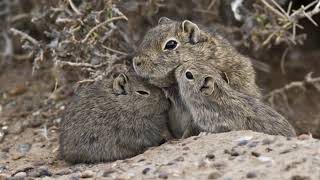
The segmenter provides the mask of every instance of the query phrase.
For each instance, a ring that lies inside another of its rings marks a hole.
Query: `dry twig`
[[[66,61],[64,61],[56,60],[55,65],[60,67],[69,66],[76,67],[91,68],[95,69],[109,64],[108,62],[99,64],[98,65],[94,65],[89,63],[77,63]]]
[[[304,81],[300,81],[292,82],[291,83],[286,85],[283,87],[272,91],[266,95],[265,94],[264,99],[268,101],[271,105],[273,108],[274,106],[274,98],[279,95],[280,96],[285,100],[285,103],[288,103],[287,93],[285,93],[295,88],[299,88],[303,90],[306,90],[306,85],[313,85],[320,93],[320,89],[317,85],[317,83],[320,83],[320,77],[314,78],[310,77],[312,76],[312,73],[308,73],[305,78]]]
[[[303,26],[302,26],[298,23],[300,19],[306,18],[312,23],[316,26],[318,26],[318,25],[312,17],[316,14],[320,13],[320,0],[316,0],[306,6],[302,6],[297,10],[293,10],[292,12],[292,2],[290,2],[287,11],[282,8],[275,0],[268,0],[274,5],[272,5],[266,0],[261,0],[264,5],[275,14],[279,17],[279,18],[278,22],[281,28],[269,35],[269,37],[264,41],[264,45],[268,44],[270,40],[274,37],[281,31],[286,31],[290,29],[292,30],[292,36],[291,40],[295,45],[296,43],[296,34],[297,28],[303,29]],[[313,10],[310,8],[314,6]]]
[[[72,9],[77,15],[81,15],[82,13],[81,14],[80,10],[78,10],[78,9],[75,5],[72,0],[68,0],[69,3]]]
[[[115,17],[108,19],[92,28],[86,35],[84,39],[80,42],[85,43],[91,35],[93,33],[99,28],[106,25],[107,24],[113,21],[120,20],[126,20],[126,21],[128,20],[126,16],[117,16],[119,17]]]
[[[11,28],[10,31],[11,32],[15,35],[19,35],[24,39],[28,40],[29,41],[36,46],[38,46],[39,48],[40,44],[36,39],[35,39],[29,35],[21,31],[14,28]]]

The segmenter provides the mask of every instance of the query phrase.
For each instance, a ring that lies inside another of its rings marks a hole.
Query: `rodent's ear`
[[[181,25],[182,27],[182,29],[183,33],[187,33],[189,38],[191,42],[192,43],[194,44],[199,42],[200,38],[200,30],[198,26],[194,23],[188,20],[184,20]]]
[[[226,73],[225,72],[221,72],[220,74],[221,76],[225,81],[226,82],[229,84],[229,79]]]
[[[114,79],[113,84],[113,89],[116,94],[120,95],[124,95],[128,94],[128,87],[127,89],[128,83],[128,79],[126,75],[121,73],[122,74],[120,74]]]
[[[204,80],[203,84],[200,89],[200,91],[203,95],[208,96],[210,96],[214,91],[215,83],[213,78],[211,77],[206,77]]]
[[[167,24],[171,23],[174,21],[166,17],[160,17],[158,21],[158,25]]]

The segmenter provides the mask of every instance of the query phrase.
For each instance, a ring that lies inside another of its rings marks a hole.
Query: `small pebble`
[[[252,148],[257,146],[259,142],[260,141],[254,141],[250,143],[249,142],[248,147]]]
[[[148,173],[151,169],[147,167],[148,168],[143,169],[142,174],[144,174],[144,175]]]
[[[258,159],[259,160],[262,162],[272,162],[273,161],[271,157],[263,156],[259,156]]]
[[[13,154],[11,157],[12,160],[18,160],[22,158],[23,157],[25,156],[21,154]]]
[[[262,144],[264,145],[268,145],[272,143],[272,141],[268,138],[266,138],[262,140]]]
[[[53,175],[49,172],[47,167],[46,166],[42,166],[42,167],[37,168],[39,169],[33,169],[30,173],[29,171],[28,176],[33,177],[42,177],[49,176]]]
[[[165,165],[170,166],[176,164],[173,162],[169,162]]]
[[[167,179],[168,177],[168,173],[164,172],[160,172],[158,177],[161,179]]]
[[[10,134],[20,134],[24,129],[25,128],[21,122],[17,122],[11,126],[8,131],[9,131]]]
[[[308,176],[296,175],[295,175],[291,177],[291,180],[310,180],[312,179]]]
[[[248,141],[249,141],[254,137],[250,136],[246,136],[242,137],[236,140],[237,142]]]
[[[0,165],[0,173],[7,169],[7,167],[5,165],[1,164]]]
[[[208,175],[208,179],[217,179],[221,177],[222,176],[219,172],[215,171],[213,172],[212,172]]]
[[[184,157],[180,156],[174,160],[180,162],[184,161]]]
[[[224,153],[229,154],[232,156],[239,156],[240,155],[239,152],[235,151],[237,150],[231,149],[231,151],[226,149],[225,151],[224,149]]]
[[[79,180],[80,179],[79,176],[75,175],[72,176],[68,179],[71,180]]]
[[[29,151],[31,148],[31,144],[27,143],[22,143],[24,144],[19,144],[17,147],[17,151],[22,154],[26,154],[28,151],[29,153]]]
[[[61,170],[55,173],[55,175],[67,175],[72,173],[73,171],[70,169],[63,169],[65,170]]]
[[[2,142],[6,134],[3,130],[0,129],[0,144]]]
[[[18,177],[23,178],[27,176],[27,173],[25,172],[19,172],[15,174],[14,177]]]
[[[288,153],[292,151],[292,149],[286,149],[282,151],[281,150],[280,154],[284,154]]]
[[[201,137],[197,136],[193,138],[193,140],[197,140]]]
[[[183,147],[182,150],[186,150],[184,151],[189,150],[190,150],[190,148],[186,146],[187,147]]]
[[[218,170],[222,170],[228,165],[224,162],[214,162],[212,165],[212,167],[216,168]]]
[[[215,158],[215,155],[210,153],[205,156],[206,158],[211,160]]]
[[[259,157],[261,154],[257,152],[253,151],[252,153],[251,151],[251,155],[256,156],[254,157]]]
[[[85,170],[85,171],[81,173],[81,178],[90,178],[94,176],[94,172],[90,170]]]
[[[267,147],[266,150],[266,152],[270,152],[274,150],[273,149],[269,147]]]
[[[104,171],[102,176],[105,177],[109,177],[112,173],[116,172],[115,171],[111,169],[108,169]]]
[[[198,168],[203,168],[207,166],[207,162],[204,160],[200,160],[196,163]]]
[[[246,176],[248,179],[255,178],[257,177],[257,174],[254,172],[248,172]]]

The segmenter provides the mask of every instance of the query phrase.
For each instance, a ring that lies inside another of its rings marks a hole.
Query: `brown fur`
[[[86,162],[89,163],[105,161],[111,161],[131,157],[143,152],[149,147],[159,145],[170,138],[171,136],[167,127],[169,103],[160,89],[144,82],[132,72],[127,73],[105,79],[88,86],[80,89],[72,100],[66,111],[61,124],[60,145],[60,153],[62,158],[69,162],[74,163]],[[138,91],[149,92],[149,95],[138,94]]]
[[[296,135],[294,130],[287,120],[274,110],[263,103],[259,99],[237,91],[230,87],[228,80],[222,72],[214,68],[214,66],[207,63],[193,63],[189,62],[182,65],[176,69],[176,78],[178,82],[181,97],[192,114],[194,124],[198,126],[203,131],[216,133],[235,130],[251,130],[265,133],[273,135],[294,136]],[[189,76],[187,78],[187,72]]]
[[[172,104],[169,115],[170,126],[176,137],[181,137],[185,129],[190,122],[191,116],[186,107],[182,106],[174,77],[174,70],[180,65],[185,62],[194,61],[213,63],[216,68],[226,73],[230,80],[230,86],[234,89],[252,96],[260,97],[260,92],[255,83],[255,73],[250,60],[246,57],[240,54],[222,37],[216,33],[210,34],[203,29],[199,29],[197,25],[189,21],[177,22],[164,17],[159,20],[159,25],[148,31],[143,40],[133,61],[135,70],[138,75],[148,79],[150,83],[163,88]],[[170,50],[164,51],[163,48],[168,39],[174,38],[181,44],[174,50]]]

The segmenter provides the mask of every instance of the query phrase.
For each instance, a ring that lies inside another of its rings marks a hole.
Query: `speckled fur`
[[[176,70],[176,78],[178,82],[180,93],[182,98],[192,115],[194,123],[204,131],[216,133],[237,130],[251,130],[265,133],[273,135],[295,136],[295,132],[293,128],[285,118],[268,106],[263,103],[259,99],[234,90],[222,77],[222,72],[214,68],[214,66],[207,63],[193,63],[189,62],[179,66]],[[200,89],[204,87],[205,78],[212,78],[210,87],[214,87],[212,93],[205,95]],[[190,80],[186,78],[186,71],[192,72],[194,80]]]
[[[133,73],[127,72],[128,81],[127,94],[116,94],[112,88],[113,78],[103,80],[83,88],[79,89],[77,93],[72,100],[66,111],[61,124],[60,145],[60,154],[62,158],[71,163],[78,163],[83,162],[90,163],[122,159],[134,156],[145,151],[148,147],[157,146],[171,138],[168,128],[168,111],[170,104],[160,89],[148,84],[143,81]],[[142,90],[151,92],[149,96],[143,96],[136,93],[137,90]]]
[[[206,32],[204,28],[200,28],[200,35],[199,42],[195,43],[190,42],[190,34],[183,32],[182,26],[182,22],[173,21],[168,19],[160,22],[159,25],[148,31],[145,36],[139,48],[136,56],[133,61],[135,70],[138,75],[148,79],[150,83],[163,88],[172,104],[169,116],[169,121],[172,131],[176,137],[181,137],[184,132],[185,128],[190,122],[191,118],[190,114],[180,101],[179,95],[174,77],[174,71],[179,65],[189,61],[213,63],[216,68],[226,73],[230,80],[230,86],[234,89],[249,95],[257,97],[260,97],[260,92],[255,82],[255,72],[249,59],[236,51],[223,37],[216,33],[212,32],[210,33]],[[163,51],[162,48],[167,39],[174,37],[176,39],[180,42],[180,46],[176,50],[170,51]]]

